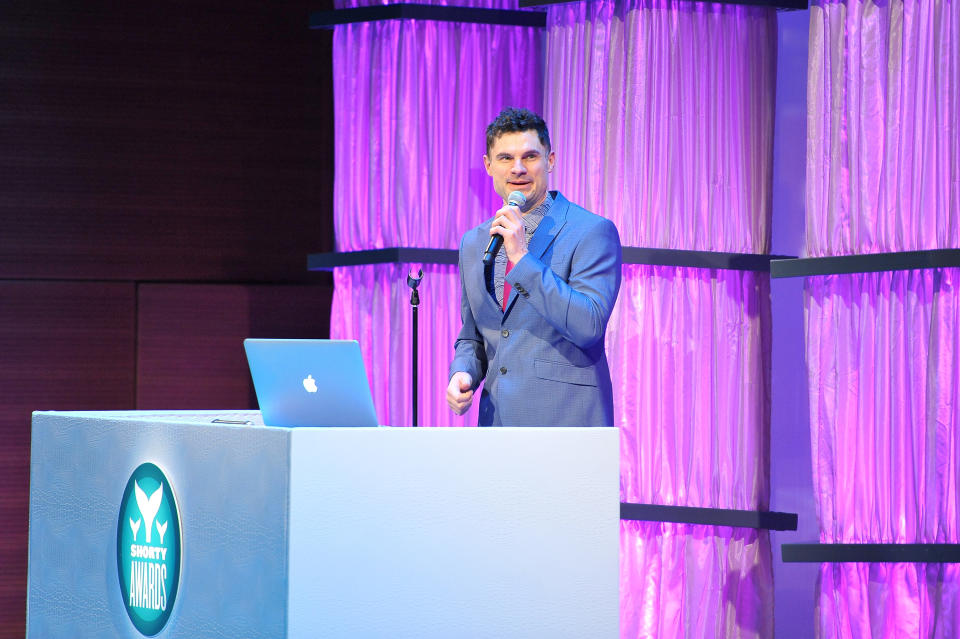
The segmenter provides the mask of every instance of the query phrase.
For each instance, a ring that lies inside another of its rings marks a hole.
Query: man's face
[[[495,191],[506,202],[510,193],[514,191],[521,191],[526,198],[525,212],[540,204],[546,196],[548,186],[547,182],[548,174],[554,169],[555,155],[553,151],[547,153],[540,141],[535,130],[506,133],[497,138],[483,159],[487,173],[492,177]]]

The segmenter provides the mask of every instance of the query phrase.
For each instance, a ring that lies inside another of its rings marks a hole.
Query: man
[[[487,127],[487,154],[482,158],[495,190],[505,203],[494,218],[467,232],[461,240],[460,257],[462,328],[456,341],[446,402],[456,414],[463,414],[473,402],[475,389],[484,381],[479,410],[479,426],[613,426],[612,384],[605,354],[605,329],[619,290],[621,274],[621,245],[615,224],[567,201],[560,193],[547,191],[547,181],[556,161],[544,120],[528,110],[507,108]],[[485,267],[481,259],[492,235],[500,235],[504,242],[493,265]],[[519,191],[526,197],[522,208],[507,204],[511,192]]]

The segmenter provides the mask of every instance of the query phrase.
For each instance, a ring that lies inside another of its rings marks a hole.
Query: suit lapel
[[[558,191],[547,215],[542,219],[528,245],[528,252],[532,254],[537,258],[541,258],[547,249],[553,242],[557,234],[566,221],[569,202]]]
[[[470,280],[478,283],[479,287],[477,290],[482,291],[483,302],[481,308],[475,310],[477,312],[497,317],[504,313],[494,296],[490,294],[487,284],[488,282],[486,268],[480,259],[471,263],[471,270],[473,274]],[[489,235],[485,233],[493,219],[491,219],[483,224],[478,230],[477,254],[479,255],[483,250],[489,240]]]
[[[542,219],[528,245],[528,252],[539,260],[555,239],[559,231],[565,224],[569,205],[569,201],[558,192],[555,192],[554,201],[549,210],[548,214]],[[510,312],[517,299],[517,292],[512,288],[506,309],[503,314],[505,318]]]

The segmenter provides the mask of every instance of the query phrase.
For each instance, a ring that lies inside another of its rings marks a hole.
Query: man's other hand
[[[446,396],[447,402],[452,411],[458,415],[462,415],[471,407],[473,398],[472,381],[471,376],[465,372],[456,372],[452,376],[448,385]]]

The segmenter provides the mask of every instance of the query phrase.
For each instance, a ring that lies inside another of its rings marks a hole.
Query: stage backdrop
[[[822,543],[960,543],[960,441],[957,399],[960,392],[960,297],[960,268],[809,277],[805,286],[806,353],[809,381],[813,473]],[[807,255],[820,256],[960,247],[960,8],[956,3],[906,0],[878,3],[849,0],[842,2],[815,2],[811,7],[808,100],[807,195]],[[819,635],[856,639],[906,637],[943,638],[960,636],[960,566],[953,564],[823,564],[819,584]]]
[[[777,14],[771,9],[701,3],[632,0],[579,2],[549,8],[544,100],[559,159],[556,180],[568,197],[614,220],[625,245],[675,249],[760,253],[769,252]],[[629,502],[741,509],[769,508],[770,316],[769,276],[750,272],[628,265],[607,337],[621,436],[621,498]],[[623,637],[773,637],[773,589],[769,535],[763,530],[623,521],[621,536],[621,633]]]
[[[758,253],[769,250],[776,23],[773,9],[649,1],[573,3],[549,8],[547,30],[431,22],[394,21],[337,27],[334,42],[336,129],[336,222],[338,251],[400,246],[456,248],[461,234],[490,216],[500,205],[483,170],[484,128],[504,105],[527,107],[545,113],[559,160],[552,187],[618,224],[624,245]],[[622,500],[632,502],[765,510],[769,502],[770,322],[768,277],[748,272],[628,265],[606,343],[617,397],[616,417],[622,433]],[[623,637],[773,637],[771,558],[767,533],[748,529],[631,522],[622,525],[621,627]],[[408,270],[413,264],[340,268],[336,273],[331,336],[361,340],[381,423],[410,425]],[[427,266],[422,290],[420,416],[428,426],[476,424],[475,410],[464,419],[453,418],[444,402],[448,365],[459,324],[459,279],[455,267]]]
[[[541,111],[543,31],[535,28],[428,21],[394,20],[336,26],[333,49],[336,135],[334,216],[338,252],[399,246],[455,249],[465,230],[480,223],[501,206],[482,165],[485,127],[506,104]],[[411,316],[406,274],[421,265],[387,265],[336,269],[330,337],[360,340],[380,422],[397,427],[412,424],[411,377]],[[444,400],[453,343],[459,330],[460,280],[456,266],[425,265],[421,289],[419,422],[428,426],[457,426],[477,423],[476,405],[465,417],[453,417]],[[458,5],[516,9],[506,1],[458,2]],[[338,8],[377,3],[339,2]]]

